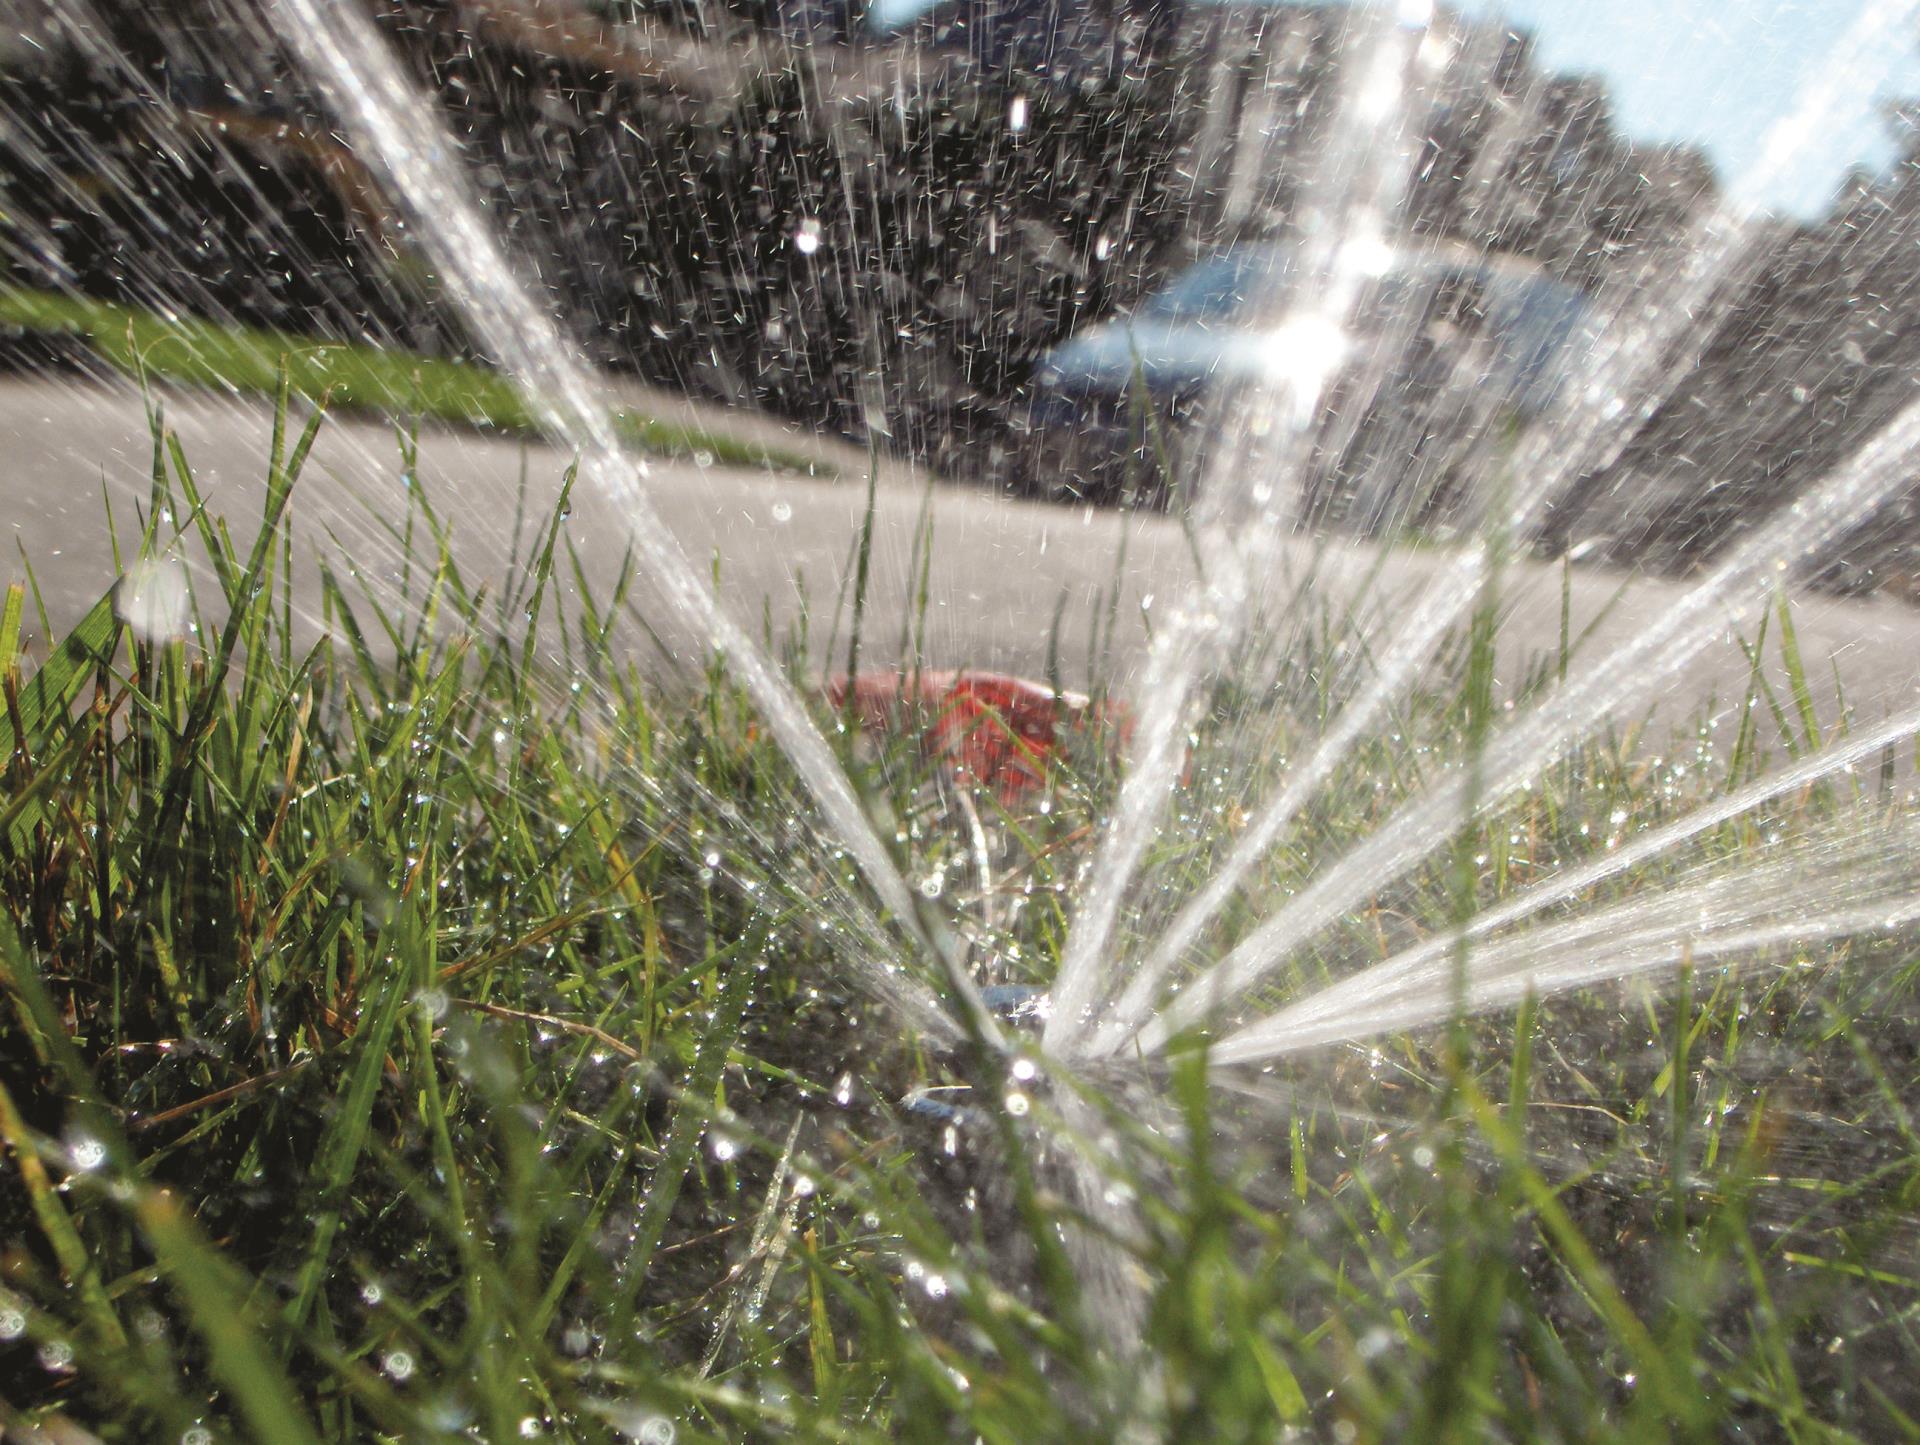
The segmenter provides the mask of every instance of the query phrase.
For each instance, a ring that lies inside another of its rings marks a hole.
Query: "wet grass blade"
[[[19,654],[25,599],[25,587],[15,582],[9,586],[0,605],[0,675],[12,671]]]
[[[292,1332],[305,1325],[327,1280],[332,1246],[352,1197],[360,1157],[369,1131],[372,1106],[387,1059],[387,1051],[411,992],[402,965],[396,962],[372,985],[379,990],[372,1008],[365,1010],[354,1036],[355,1056],[335,1111],[316,1150],[312,1188],[315,1200],[311,1243],[296,1277],[293,1293],[282,1313],[282,1322]]]
[[[117,643],[120,627],[114,608],[116,593],[112,591],[99,600],[66,636],[37,671],[19,689],[16,708],[0,716],[0,758],[11,756],[16,750],[43,742],[51,728],[64,720],[73,701]]]
[[[712,1120],[714,1092],[722,1071],[737,1041],[757,975],[753,967],[737,964],[724,970],[708,1026],[701,1033],[692,1066],[681,1088],[657,1167],[614,1290],[616,1327],[630,1320],[637,1295],[646,1278],[697,1149]],[[748,959],[763,945],[771,924],[762,922],[725,952],[735,960]]]
[[[11,661],[0,665],[0,689],[4,689],[4,705],[0,707],[0,780],[8,784],[10,796],[0,811],[0,835],[21,847],[43,816],[41,799],[68,776],[66,765],[77,759],[87,744],[87,732],[69,725],[69,714],[81,692],[119,645],[120,626],[115,609],[118,586],[96,603],[26,683],[19,687]],[[17,640],[21,588],[9,589],[7,608]]]
[[[149,1188],[131,1167],[132,1154],[95,1087],[90,1069],[75,1047],[54,1004],[10,920],[0,914],[0,966],[6,970],[3,981],[35,1023],[48,1046],[48,1056],[81,1107],[86,1126],[105,1153],[105,1169],[123,1178],[123,1196],[165,1278],[179,1295],[194,1326],[208,1347],[210,1371],[221,1381],[259,1438],[300,1443],[318,1439],[297,1402],[300,1396],[265,1347],[266,1334],[248,1303],[254,1292],[254,1284],[212,1248],[177,1200],[167,1193]]]
[[[1781,627],[1780,644],[1782,659],[1787,670],[1789,689],[1799,715],[1802,729],[1801,746],[1807,752],[1817,751],[1821,745],[1821,732],[1811,688],[1793,624],[1791,602],[1783,591],[1776,602]]]
[[[35,1219],[67,1282],[78,1294],[81,1313],[101,1345],[112,1348],[125,1348],[126,1336],[103,1287],[93,1255],[76,1228],[40,1156],[40,1148],[4,1084],[0,1082],[0,1139],[13,1157],[13,1167],[23,1185]],[[0,937],[0,946],[9,956],[9,971],[24,969],[25,963],[17,957],[17,940]]]
[[[868,593],[877,507],[877,484],[879,461],[877,450],[869,465],[866,498],[858,538],[852,586],[852,606],[846,670],[848,682],[844,702],[849,738],[854,734],[856,724],[854,680],[858,677],[862,642],[862,632]]]
[[[223,1257],[202,1236],[178,1201],[163,1192],[146,1193],[134,1210],[143,1233],[186,1307],[188,1316],[208,1346],[210,1368],[230,1392],[257,1439],[300,1445],[320,1438],[298,1404],[301,1395],[264,1345],[269,1335],[249,1302],[257,1295],[257,1285]]]

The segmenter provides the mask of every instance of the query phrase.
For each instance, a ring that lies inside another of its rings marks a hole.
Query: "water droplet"
[[[621,1405],[603,1409],[601,1413],[619,1434],[639,1445],[673,1445],[678,1431],[673,1420],[635,1406]]]
[[[136,563],[121,579],[115,594],[115,611],[118,618],[142,641],[156,643],[184,636],[189,619],[190,596],[186,571],[182,563],[172,559],[146,559]]]
[[[107,1154],[105,1146],[100,1140],[82,1131],[71,1132],[66,1140],[69,1165],[76,1172],[92,1172],[106,1162]]]

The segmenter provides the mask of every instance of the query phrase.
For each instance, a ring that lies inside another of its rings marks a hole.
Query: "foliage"
[[[665,692],[606,647],[622,598],[559,606],[567,549],[557,515],[500,597],[485,599],[438,544],[446,525],[420,495],[404,532],[425,550],[402,598],[384,604],[325,575],[330,640],[295,651],[285,522],[317,417],[297,436],[283,377],[266,517],[246,548],[204,512],[178,449],[158,444],[145,550],[201,549],[193,630],[157,633],[108,596],[30,677],[17,656],[23,592],[1,611],[0,1013],[0,1342],[6,1426],[62,1420],[111,1439],[1186,1439],[1413,1439],[1892,1438],[1917,1431],[1913,951],[1907,939],[1793,953],[1793,968],[1701,971],[1664,995],[1609,990],[1422,1038],[1331,1050],[1253,1077],[1209,1076],[1202,1052],[1078,1080],[902,1031],[850,988],[852,952],[901,943],[864,927],[843,863],[803,842],[795,781],[719,672],[697,697]],[[956,917],[996,907],[998,981],[1044,981],[1063,936],[1076,865],[1113,782],[1097,738],[1055,770],[1046,805],[968,792],[905,742],[857,750],[847,761],[893,817],[913,876],[942,876]],[[1755,698],[1724,776],[1658,766],[1628,738],[1592,744],[1295,970],[1303,984],[1394,932],[1423,937],[1627,825],[1644,826],[1759,766]],[[1272,897],[1485,729],[1484,648],[1371,742],[1260,885]],[[1228,773],[1278,755],[1325,714],[1333,633],[1297,618],[1270,667],[1221,690],[1191,765],[1184,817],[1218,819]],[[1814,788],[1718,830],[1701,846],[1737,866],[1769,833],[1874,804]],[[1168,828],[1156,869],[1205,871],[1210,831]],[[962,813],[984,810],[990,898],[960,888],[976,861]],[[1670,881],[1665,863],[1609,885],[1626,898]]]

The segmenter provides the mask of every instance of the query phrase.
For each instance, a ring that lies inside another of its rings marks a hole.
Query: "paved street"
[[[1144,654],[1143,616],[1163,615],[1192,577],[1186,542],[1172,522],[1001,500],[949,483],[932,491],[934,554],[928,585],[927,646],[932,662],[1043,674],[1056,616],[1063,673],[1070,686],[1087,679],[1089,626],[1117,575],[1122,591],[1114,659],[1123,680]],[[101,498],[111,495],[123,540],[134,534],[133,505],[145,500],[152,448],[138,396],[59,380],[0,380],[0,471],[5,529],[13,534],[0,579],[21,576],[21,553],[33,562],[57,628],[75,618],[115,580]],[[807,609],[816,646],[826,637],[866,498],[861,457],[835,443],[803,438],[844,475],[833,481],[655,461],[647,479],[663,521],[703,569],[714,558],[726,602],[758,633],[764,618],[783,638]],[[343,554],[374,589],[398,584],[398,548],[375,519],[403,517],[405,494],[393,431],[366,419],[330,419],[295,502],[296,558]],[[522,477],[530,516],[540,518],[556,498],[564,459],[550,447],[444,428],[422,436],[420,479],[451,525],[453,554],[473,581],[503,576]],[[1801,649],[1829,697],[1835,668],[1863,717],[1920,698],[1920,613],[1892,601],[1855,602],[1807,595],[1796,614]],[[260,504],[270,418],[259,401],[183,392],[166,396],[166,413],[214,508],[243,538]],[[896,656],[916,590],[909,566],[926,489],[904,470],[880,485],[865,656]],[[1500,642],[1510,684],[1524,659],[1554,648],[1560,624],[1560,570],[1529,563],[1508,574],[1510,609]],[[624,555],[629,523],[598,498],[577,492],[567,528],[591,587],[604,594]],[[1635,581],[1584,644],[1589,663],[1659,618],[1682,591],[1675,583]],[[1746,664],[1729,640],[1687,670],[1663,707],[1669,718],[1707,698],[1737,696]],[[1444,563],[1444,553],[1424,551],[1391,556],[1373,585],[1386,626]],[[1323,556],[1314,595],[1335,602],[1358,593],[1378,559],[1365,547],[1338,546]],[[1619,573],[1576,571],[1573,627],[1579,633],[1621,590]],[[697,662],[700,651],[643,592],[634,609],[683,662]],[[318,629],[315,568],[306,564],[299,596],[306,628]],[[659,652],[637,626],[627,633],[639,655],[657,667]],[[1310,552],[1303,543],[1289,566],[1304,569]]]

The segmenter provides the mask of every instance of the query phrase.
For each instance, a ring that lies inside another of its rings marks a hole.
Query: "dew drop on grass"
[[[70,1166],[75,1172],[88,1173],[98,1169],[105,1163],[107,1156],[105,1145],[95,1137],[82,1131],[74,1131],[67,1138],[67,1153]]]
[[[602,1408],[602,1414],[621,1436],[640,1445],[673,1445],[677,1435],[677,1428],[672,1420],[641,1407],[622,1404]]]

